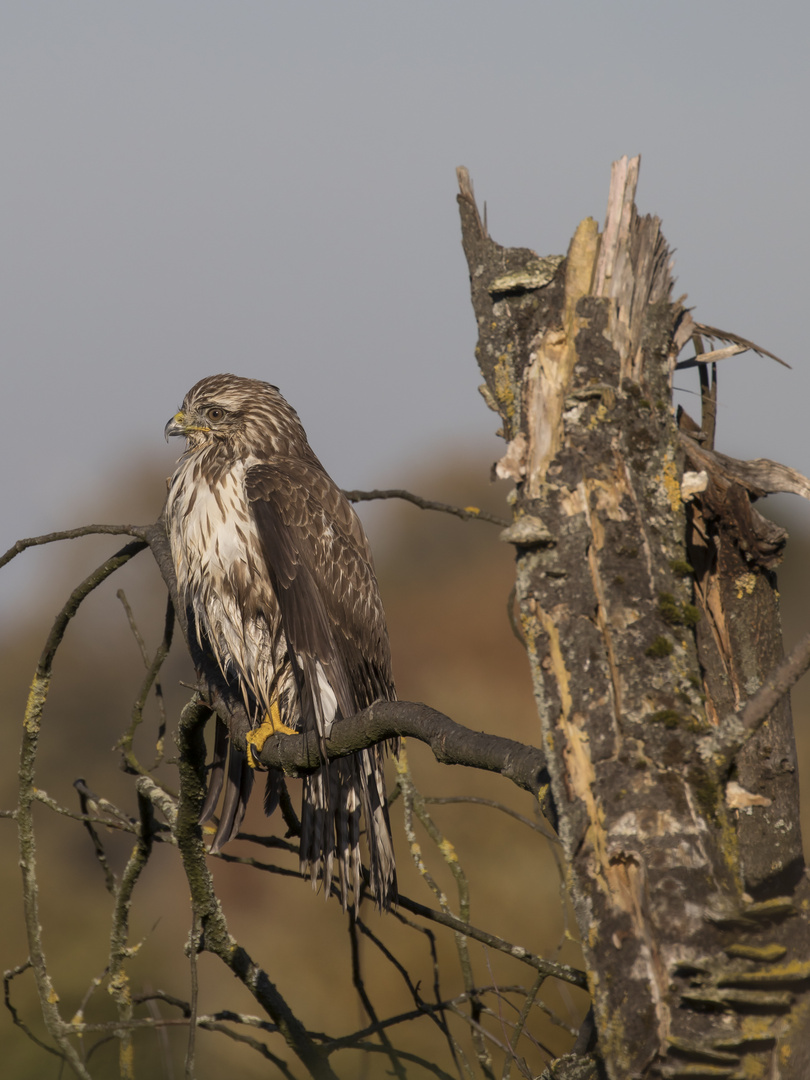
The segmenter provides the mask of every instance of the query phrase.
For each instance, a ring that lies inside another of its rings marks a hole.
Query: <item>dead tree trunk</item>
[[[639,159],[614,164],[605,227],[588,218],[577,227],[566,257],[539,258],[529,249],[503,249],[486,235],[465,170],[460,170],[460,213],[479,333],[478,357],[486,401],[500,416],[507,449],[496,470],[514,480],[514,521],[503,536],[516,546],[518,598],[569,879],[588,970],[597,1034],[596,1053],[611,1080],[635,1077],[810,1077],[808,894],[798,824],[798,789],[789,702],[785,696],[763,721],[741,725],[738,712],[783,658],[773,567],[785,537],[752,508],[752,497],[802,482],[768,462],[740,464],[715,453],[711,443],[712,387],[704,377],[704,431],[673,414],[670,383],[679,351],[692,339],[702,351],[701,335],[737,342],[724,356],[751,344],[694,323],[681,301],[673,300],[670,255],[657,218],[639,216],[633,206]]]

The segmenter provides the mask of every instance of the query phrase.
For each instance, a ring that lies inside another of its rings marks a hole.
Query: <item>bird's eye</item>
[[[206,414],[209,420],[216,422],[222,420],[225,414],[225,410],[219,407],[213,407],[206,410]]]

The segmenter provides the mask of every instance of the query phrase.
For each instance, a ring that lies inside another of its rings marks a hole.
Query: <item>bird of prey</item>
[[[396,900],[396,876],[383,773],[383,753],[379,745],[327,763],[324,748],[333,726],[378,700],[395,699],[387,630],[368,542],[356,513],[313,453],[298,416],[274,385],[223,373],[203,379],[191,388],[164,433],[186,437],[186,449],[171,480],[165,514],[180,598],[200,646],[212,655],[226,680],[240,691],[252,724],[245,753],[231,745],[223,809],[212,849],[217,850],[238,831],[261,746],[269,734],[304,733],[316,738],[322,752],[322,768],[304,778],[300,846],[301,870],[328,893],[336,869],[343,906],[347,907],[349,888],[359,898],[361,811],[365,824],[371,890],[382,909]],[[212,817],[223,783],[227,742],[226,727],[218,722],[213,765],[201,821]],[[265,807],[269,814],[277,803],[284,779],[270,770]]]

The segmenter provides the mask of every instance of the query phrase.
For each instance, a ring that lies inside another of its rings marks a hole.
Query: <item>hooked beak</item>
[[[164,429],[164,435],[167,442],[171,436],[185,436],[187,431],[186,426],[186,415],[180,410],[169,420]]]

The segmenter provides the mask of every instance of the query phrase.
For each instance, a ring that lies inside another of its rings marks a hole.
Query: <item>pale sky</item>
[[[162,427],[196,379],[224,369],[276,383],[300,413],[316,452],[343,486],[397,486],[416,461],[483,445],[497,456],[496,420],[478,396],[474,325],[455,200],[455,166],[468,165],[496,241],[561,254],[581,217],[603,218],[612,159],[642,153],[638,208],[658,214],[675,253],[679,291],[688,293],[698,319],[752,338],[793,364],[793,372],[751,356],[723,362],[718,448],[743,457],[771,456],[810,474],[806,414],[810,391],[805,345],[810,237],[807,209],[810,16],[805,5],[737,2],[508,2],[425,0],[358,2],[5,0],[0,8],[0,337],[5,405],[0,434],[3,503],[2,550],[18,537],[113,517],[104,505],[112,484],[134,458],[164,462],[168,475],[181,446],[163,444]],[[31,553],[0,574],[0,602],[9,610],[36,563]]]

